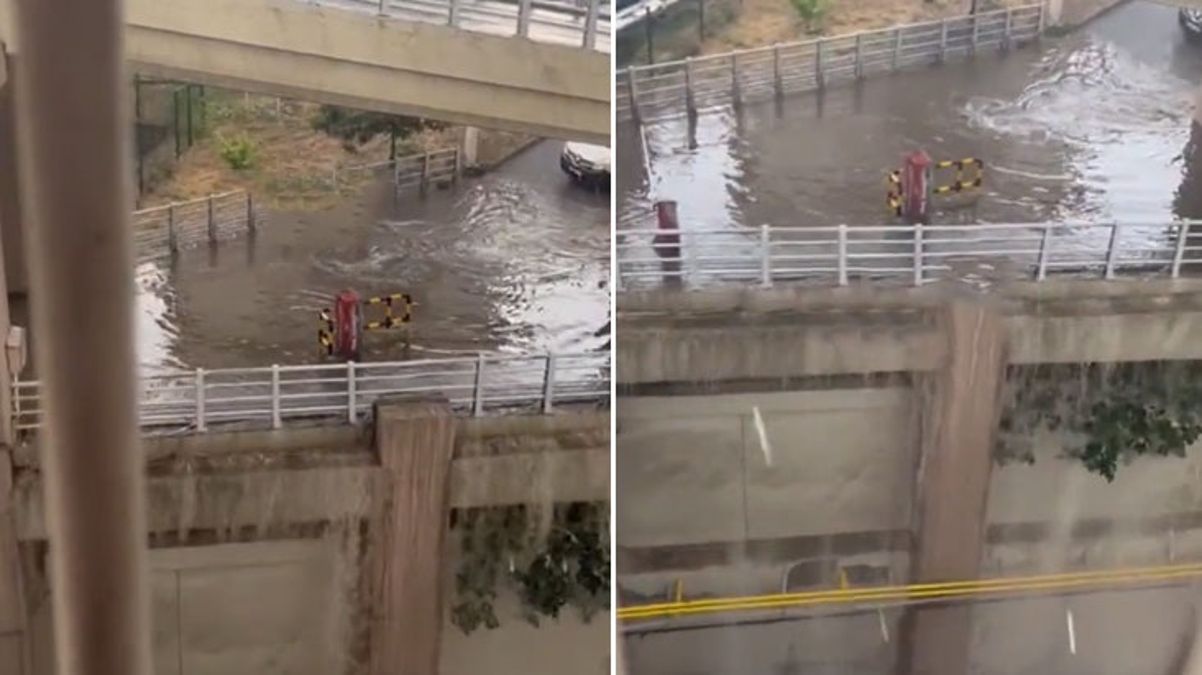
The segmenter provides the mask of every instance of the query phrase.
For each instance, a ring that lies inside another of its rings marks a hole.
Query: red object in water
[[[903,215],[911,222],[927,222],[932,186],[932,159],[923,151],[919,150],[905,155],[902,176],[903,206]]]
[[[680,259],[680,245],[679,224],[677,218],[677,205],[675,201],[660,201],[655,203],[658,229],[662,231],[653,238],[656,253],[662,257],[672,259]]]
[[[336,355],[346,360],[358,360],[362,331],[361,299],[356,292],[349,290],[344,290],[335,297],[334,310],[334,349]]]

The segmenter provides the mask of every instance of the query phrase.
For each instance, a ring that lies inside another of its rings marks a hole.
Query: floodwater
[[[411,325],[403,331],[376,331],[365,334],[363,359],[373,361],[465,355],[477,352],[588,351],[608,344],[609,198],[573,186],[557,164],[561,143],[546,141],[532,147],[492,173],[428,195],[407,194],[395,199],[385,179],[333,210],[304,213],[270,212],[256,237],[183,252],[174,263],[165,260],[138,267],[138,354],[143,367],[243,367],[320,362],[317,339],[319,309],[330,306],[333,294],[351,288],[364,297],[407,291],[418,302]]]
[[[619,221],[622,228],[654,227],[650,204],[663,199],[676,200],[682,229],[740,229],[758,226],[876,225],[897,223],[886,207],[886,177],[909,151],[924,148],[935,160],[976,157],[986,162],[985,188],[974,195],[936,199],[933,223],[1080,221],[1143,222],[1202,215],[1202,183],[1192,178],[1191,111],[1202,68],[1202,47],[1187,44],[1177,24],[1175,8],[1135,2],[1119,8],[1080,31],[1003,55],[985,53],[970,61],[871,78],[862,83],[834,86],[826,92],[746,105],[740,116],[729,110],[702,112],[692,130],[684,117],[646,127],[647,175],[639,132],[631,124],[619,127]],[[937,183],[950,182],[951,175],[936,174]]]

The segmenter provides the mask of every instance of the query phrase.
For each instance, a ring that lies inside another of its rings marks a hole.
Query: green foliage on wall
[[[543,508],[524,505],[459,511],[454,528],[459,533],[460,561],[456,574],[456,602],[452,609],[452,622],[467,634],[481,627],[492,629],[501,625],[496,610],[497,594],[507,586],[520,598],[526,620],[537,626],[542,617],[557,618],[568,605],[577,608],[585,620],[608,606],[610,565],[608,507],[607,503],[572,503]]]
[[[1140,456],[1184,456],[1186,449],[1202,435],[1202,362],[1182,361],[1108,364],[1055,365],[1012,369],[1007,388],[1010,396],[1003,413],[997,458],[1002,462],[1016,461],[1034,462],[1031,437],[1041,431],[1054,432],[1066,439],[1063,454],[1080,460],[1089,470],[1113,482],[1119,467]]]

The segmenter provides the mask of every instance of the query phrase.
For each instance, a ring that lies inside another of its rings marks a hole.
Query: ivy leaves
[[[1087,469],[1113,482],[1120,465],[1140,456],[1184,456],[1187,448],[1202,436],[1202,362],[1155,362],[1145,363],[1061,365],[1014,369],[1009,380],[1011,399],[1003,414],[1002,435],[997,454],[1002,463],[1016,458],[1033,464],[1034,454],[1019,444],[1041,429],[1058,433],[1067,439],[1063,454],[1081,461]]]
[[[467,634],[482,626],[489,629],[499,626],[495,606],[499,583],[510,583],[521,600],[525,619],[537,626],[541,616],[557,618],[564,607],[570,604],[578,608],[586,620],[609,603],[608,507],[603,503],[577,503],[555,506],[548,533],[540,536],[530,507],[517,506],[470,510],[463,513],[458,526],[462,533],[461,562],[456,574],[457,601],[452,610],[452,622]]]

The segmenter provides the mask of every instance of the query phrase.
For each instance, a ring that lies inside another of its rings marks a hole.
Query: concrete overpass
[[[286,0],[217,0],[200,4],[184,0],[127,0],[125,46],[131,68],[146,74],[361,109],[428,117],[456,123],[512,130],[544,136],[607,144],[609,135],[610,83],[609,55],[602,51],[481,32]],[[0,1],[0,37],[8,54],[20,57],[12,0]]]

